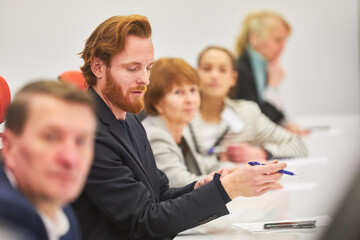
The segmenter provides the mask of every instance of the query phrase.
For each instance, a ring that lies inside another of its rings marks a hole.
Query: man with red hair
[[[94,97],[97,104],[98,129],[95,144],[95,158],[84,191],[73,205],[80,222],[84,238],[88,240],[143,239],[170,239],[180,232],[212,220],[228,213],[226,203],[236,196],[254,196],[262,194],[271,188],[281,176],[278,171],[286,167],[285,163],[268,165],[256,167],[246,166],[230,173],[226,170],[218,171],[223,175],[214,174],[180,188],[169,188],[167,176],[156,167],[154,157],[144,129],[135,114],[144,108],[144,95],[149,83],[150,71],[154,63],[154,50],[151,38],[151,27],[147,18],[138,15],[114,16],[99,25],[87,40],[82,56],[84,63],[82,70],[89,87],[89,91]]]

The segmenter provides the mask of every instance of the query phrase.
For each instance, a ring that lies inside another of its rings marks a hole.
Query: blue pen
[[[292,176],[297,175],[292,172],[285,170],[280,170],[277,172],[284,174],[286,174]],[[252,166],[261,165],[265,165],[265,164],[254,161],[252,162],[248,162],[248,164]]]
[[[222,146],[215,146],[213,147],[212,147],[208,150],[208,154],[220,154],[226,151],[226,147]]]

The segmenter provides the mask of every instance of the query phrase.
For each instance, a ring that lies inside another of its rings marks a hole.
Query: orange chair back
[[[0,76],[0,123],[2,123],[5,119],[6,109],[11,100],[11,96],[9,87],[6,81],[3,77]]]
[[[66,71],[59,75],[59,80],[72,84],[76,86],[80,89],[84,91],[86,91],[88,87],[86,83],[86,81],[81,71],[75,70],[73,71]]]

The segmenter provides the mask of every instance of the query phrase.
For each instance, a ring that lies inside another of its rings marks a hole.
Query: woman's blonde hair
[[[283,23],[287,30],[289,36],[291,32],[291,27],[287,21],[279,14],[275,12],[267,10],[260,10],[258,11],[253,11],[248,14],[243,22],[242,28],[240,33],[237,39],[235,48],[235,52],[238,57],[242,55],[247,44],[249,40],[249,34],[253,33],[257,34],[262,39],[268,36],[268,35],[279,22]]]

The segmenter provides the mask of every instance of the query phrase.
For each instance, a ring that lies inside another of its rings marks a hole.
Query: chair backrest
[[[11,100],[11,96],[9,87],[6,81],[3,77],[0,76],[0,123],[2,123],[5,119],[6,109]]]
[[[76,86],[80,89],[84,91],[86,91],[88,87],[88,86],[86,83],[86,81],[81,71],[77,70],[69,70],[71,71],[66,71],[60,74],[58,78],[61,81],[67,82]]]

